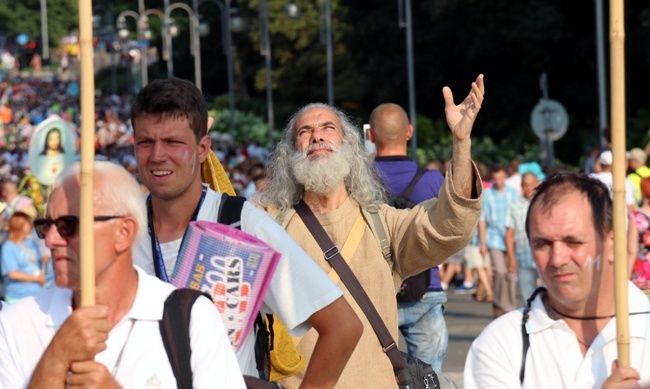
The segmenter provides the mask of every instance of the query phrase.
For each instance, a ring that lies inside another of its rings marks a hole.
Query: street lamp
[[[411,124],[413,128],[413,134],[411,139],[412,155],[415,160],[417,157],[417,142],[416,119],[416,105],[415,94],[414,75],[413,52],[412,24],[411,5],[411,0],[398,0],[398,11],[399,27],[406,29],[407,63],[408,88],[409,94],[409,115]]]
[[[261,55],[265,56],[266,72],[267,96],[268,133],[269,132],[268,146],[270,150],[273,146],[273,137],[274,117],[273,100],[272,89],[271,48],[269,22],[268,4],[268,0],[262,0],[259,5],[260,21],[261,34],[260,45],[260,51]]]
[[[200,50],[199,27],[199,23],[197,15],[193,11],[191,7],[184,3],[174,3],[165,10],[164,16],[164,20],[169,23],[173,23],[173,19],[171,19],[170,15],[172,11],[179,8],[185,10],[188,14],[190,18],[190,32],[191,48],[190,52],[193,57],[194,55],[195,75],[195,84],[200,91],[202,90],[201,77],[201,57]],[[168,48],[171,56],[171,39]]]
[[[195,10],[201,5],[208,2],[216,4],[220,9],[222,32],[221,30],[223,52],[227,59],[228,94],[230,115],[229,122],[229,134],[234,137],[234,101],[234,73],[233,68],[232,45],[231,12],[231,0],[226,0],[225,6],[221,0],[201,0],[196,5]]]
[[[331,0],[319,0],[320,42],[326,45],[327,65],[327,85],[328,103],[333,106],[334,103],[333,78],[333,47],[332,40],[331,17]],[[284,6],[286,16],[292,19],[300,18],[300,7],[292,0]]]
[[[147,56],[148,42],[151,37],[151,32],[148,23],[148,16],[154,14],[161,18],[164,24],[165,16],[162,11],[155,9],[148,9],[139,14],[137,12],[129,10],[124,11],[119,14],[116,23],[119,37],[123,39],[127,38],[129,33],[126,26],[126,17],[131,17],[135,20],[137,29],[138,39],[141,55],[141,69],[142,87],[144,88],[148,83],[148,60]],[[163,43],[163,56],[165,56],[167,49],[165,43]]]

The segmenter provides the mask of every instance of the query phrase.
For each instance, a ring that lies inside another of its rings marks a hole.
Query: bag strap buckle
[[[386,353],[392,349],[396,347],[396,343],[394,342],[393,342],[387,346],[382,348],[383,352]]]
[[[329,262],[331,258],[332,258],[340,253],[338,247],[336,246],[334,246],[324,252],[324,256],[327,261]]]

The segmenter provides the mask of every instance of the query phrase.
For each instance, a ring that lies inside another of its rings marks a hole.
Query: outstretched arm
[[[363,325],[344,297],[340,297],[324,308],[312,315],[307,321],[318,333],[318,339],[300,388],[333,388],[335,385],[363,332]]]
[[[445,113],[447,122],[453,134],[452,164],[453,174],[453,183],[457,193],[467,198],[472,198],[472,184],[475,178],[473,172],[471,157],[471,141],[470,134],[478,113],[481,108],[485,92],[484,77],[481,73],[472,84],[470,93],[459,105],[455,105],[453,95],[451,89],[446,86],[442,90],[445,103]]]

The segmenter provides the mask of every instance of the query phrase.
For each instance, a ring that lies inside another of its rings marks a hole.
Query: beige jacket
[[[370,228],[366,225],[361,241],[353,257],[348,263],[381,316],[394,339],[398,340],[398,315],[395,295],[403,279],[437,265],[466,246],[469,242],[476,228],[481,211],[482,188],[479,174],[475,166],[474,192],[479,196],[474,199],[461,198],[454,190],[449,171],[441,188],[439,198],[426,201],[409,210],[399,210],[386,205],[379,207],[385,218],[391,242],[394,264],[392,270],[383,257],[379,246]],[[364,324],[363,335],[338,382],[337,388],[397,388],[392,368],[368,320],[340,280],[338,286],[344,291],[346,298]],[[361,212],[357,203],[348,199],[336,210],[316,216],[338,248],[342,247]],[[322,251],[298,215],[293,212],[283,223],[287,231],[327,274],[332,268],[324,258]],[[309,361],[318,336],[317,332],[312,329],[304,337],[294,339],[299,350]],[[289,388],[298,388],[305,372],[304,370],[295,376],[285,380],[281,383]]]

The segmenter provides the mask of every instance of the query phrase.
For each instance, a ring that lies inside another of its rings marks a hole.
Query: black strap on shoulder
[[[175,289],[167,298],[164,305],[163,317],[159,324],[160,331],[164,346],[176,380],[178,389],[191,389],[193,386],[193,378],[191,364],[191,350],[189,329],[190,325],[191,311],[196,299],[202,295],[210,298],[208,295],[193,289]]]
[[[400,195],[410,200],[411,195],[414,188],[417,183],[423,175],[427,170],[426,168],[419,166],[414,177],[409,184]]]
[[[237,196],[230,196],[223,192],[218,214],[218,222],[232,227],[241,229],[241,214],[246,197]]]
[[[522,362],[521,365],[519,379],[520,377],[520,383],[523,385],[525,374],[525,369],[527,354],[530,345],[529,340],[529,335],[526,329],[526,325],[529,318],[532,302],[536,299],[537,295],[543,292],[546,292],[546,288],[542,287],[538,287],[534,292],[527,300],[523,313],[521,325],[521,329],[523,344]]]

